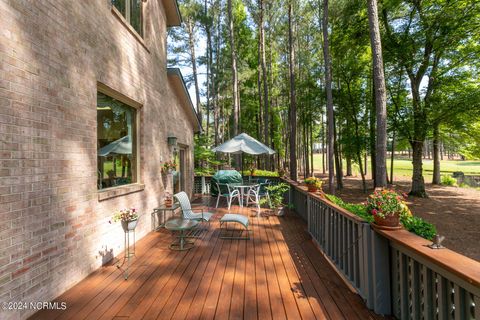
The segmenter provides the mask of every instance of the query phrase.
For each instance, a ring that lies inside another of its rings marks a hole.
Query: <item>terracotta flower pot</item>
[[[317,192],[318,188],[314,185],[310,184],[307,185],[308,189],[308,192]]]
[[[399,214],[394,214],[396,215],[388,215],[383,218],[377,215],[374,216],[375,224],[379,226],[394,228],[395,227],[399,227],[400,225],[400,219]]]
[[[124,231],[127,232],[135,229],[138,222],[138,218],[137,220],[125,221],[121,221],[121,224]]]

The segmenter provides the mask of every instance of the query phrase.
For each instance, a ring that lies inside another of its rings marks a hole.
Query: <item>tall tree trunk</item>
[[[211,67],[212,69],[212,53],[211,36],[211,32],[209,23],[205,23],[205,30],[207,39],[206,58],[207,56],[206,70],[207,68],[206,83],[206,107],[205,105],[207,115],[206,124],[206,141],[208,146],[210,140],[209,136],[210,120],[210,107],[212,100],[211,98],[212,94],[212,86],[213,84]],[[208,15],[208,4],[207,0],[204,0],[204,14],[206,18]]]
[[[313,156],[314,151],[313,130],[313,122],[310,118],[311,121],[309,122],[310,136],[310,161],[311,165],[310,166],[311,172],[311,176],[314,176],[314,154]]]
[[[240,127],[240,102],[238,88],[238,80],[237,59],[235,45],[234,25],[232,7],[232,0],[227,0],[228,21],[228,25],[231,54],[232,79],[233,93],[233,117],[234,121],[233,128],[233,133],[235,137],[238,133],[239,135]]]
[[[326,172],[326,159],[325,155],[326,151],[326,141],[325,126],[326,126],[324,121],[323,112],[321,115],[321,143],[322,161],[322,173],[325,174]]]
[[[436,122],[433,125],[433,173],[432,184],[434,184],[438,185],[441,183],[440,170],[440,147],[439,128],[439,124],[440,123]]]
[[[413,158],[412,162],[413,166],[412,187],[410,193],[412,196],[428,197],[426,192],[423,174],[423,165],[422,161],[424,142],[426,135],[426,115],[420,104],[420,81],[416,81],[414,76],[410,76],[412,93],[413,113],[413,126],[414,130],[412,140],[410,141],[413,151]]]
[[[214,97],[213,101],[214,115],[214,138],[215,146],[219,145],[220,126],[219,122],[220,112],[220,106],[218,90],[218,74],[220,71],[220,58],[218,54],[220,51],[220,36],[219,38],[220,30],[220,19],[217,19],[217,23],[214,31],[215,35],[213,39],[215,40],[215,51],[216,55],[215,64],[215,72],[212,73],[213,77],[212,82],[212,89]],[[210,37],[209,46],[211,47],[210,53],[211,65],[213,68],[213,46],[211,38],[211,33],[209,37],[207,32],[207,42]]]
[[[264,131],[263,129],[264,142],[266,145],[270,145],[269,140],[269,108],[268,85],[268,81],[266,64],[265,43],[264,13],[264,0],[259,0],[259,10],[260,8],[259,17],[260,45],[261,66],[263,82],[263,98],[264,106],[263,117],[263,121]],[[266,156],[266,168],[269,169],[269,156]]]
[[[375,94],[373,80],[372,76],[372,89],[371,93],[372,101],[369,112],[369,131],[370,135],[369,139],[370,145],[369,147],[370,151],[371,175],[374,182],[375,187],[376,176],[375,178],[376,170],[376,139],[375,135],[376,131],[376,113]]]
[[[290,178],[296,182],[298,178],[297,167],[296,142],[296,123],[297,119],[296,104],[295,81],[295,52],[293,35],[294,31],[293,14],[292,1],[289,1],[288,8],[288,16],[289,38],[289,65],[290,87],[290,120],[289,118],[290,126]]]
[[[422,161],[423,149],[423,141],[412,141],[413,155],[413,161],[412,159],[413,167],[412,188],[410,192],[411,195],[422,197],[427,197],[425,188],[425,184],[423,174],[423,165]]]
[[[309,151],[309,141],[308,128],[306,123],[304,121],[303,127],[303,131],[304,139],[303,137],[304,143],[303,147],[304,149],[304,154],[305,170],[305,174],[304,176],[306,177],[310,176],[310,170]]]
[[[200,95],[198,79],[198,75],[196,58],[195,47],[195,38],[193,22],[194,21],[188,20],[186,24],[189,40],[189,47],[191,59],[193,76],[194,82],[196,102],[196,107],[199,119],[202,124],[202,113],[200,101]]]
[[[366,176],[368,173],[368,152],[366,151],[364,155],[364,172]]]
[[[331,194],[335,194],[334,179],[334,118],[333,107],[332,84],[331,65],[331,61],[329,49],[328,30],[328,0],[323,0],[323,16],[322,20],[323,42],[323,51],[325,66],[325,84],[327,100],[327,112],[328,134],[328,159],[329,177],[328,179],[329,191]]]
[[[392,135],[391,154],[390,173],[390,184],[393,184],[394,180],[394,174],[393,176],[394,168],[394,163],[395,147],[396,133],[395,126],[394,126]]]
[[[376,143],[375,180],[375,187],[385,187],[387,184],[386,169],[387,135],[387,130],[386,123],[387,119],[386,102],[386,94],[384,74],[381,41],[378,19],[377,0],[368,0],[368,12],[370,31],[370,39],[372,51],[374,76],[375,99],[376,105]]]
[[[346,156],[346,163],[347,169],[346,176],[353,176],[352,167],[352,159],[350,155],[348,153]]]
[[[339,144],[338,145],[337,132],[335,122],[335,117],[334,119],[334,147],[335,163],[335,167],[337,183],[337,189],[342,191],[343,187],[343,173],[341,155]]]
[[[261,40],[259,36],[258,41],[258,51],[257,72],[257,88],[258,92],[257,93],[258,97],[259,107],[257,115],[256,115],[258,119],[257,123],[260,125],[257,128],[257,137],[261,138],[263,134],[262,117],[261,118],[262,112],[263,101],[262,92],[262,85],[261,64]]]

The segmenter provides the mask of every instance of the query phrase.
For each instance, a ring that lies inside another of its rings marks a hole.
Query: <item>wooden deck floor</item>
[[[44,311],[34,314],[31,319],[210,319],[351,319],[376,319],[380,317],[367,309],[360,297],[349,289],[314,246],[305,230],[306,225],[294,214],[279,218],[264,211],[261,217],[254,217],[255,211],[250,208],[233,207],[231,211],[249,216],[252,231],[250,240],[225,240],[219,238],[219,217],[225,213],[225,209],[219,209],[208,231],[195,241],[195,247],[187,252],[177,252],[167,249],[173,237],[165,230],[150,233],[137,243],[135,257],[130,268],[131,274],[128,280],[124,280],[120,271],[114,266],[107,266],[98,270],[56,299],[68,303],[65,311]]]

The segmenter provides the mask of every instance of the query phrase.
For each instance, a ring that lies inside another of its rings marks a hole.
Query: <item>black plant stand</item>
[[[126,268],[122,270],[124,270],[124,279],[127,280],[129,275],[129,271],[130,263],[131,258],[135,256],[135,228],[131,229],[124,228],[124,257],[122,263],[117,265],[117,268],[120,269],[126,264]],[[133,235],[133,243],[134,244],[130,245],[130,240],[131,236],[129,235]]]

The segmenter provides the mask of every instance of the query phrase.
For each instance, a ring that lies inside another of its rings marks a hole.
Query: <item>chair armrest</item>
[[[195,212],[196,211],[201,213],[202,217],[203,220],[203,215],[204,209],[202,208],[203,209],[198,209],[192,208],[192,212]]]

